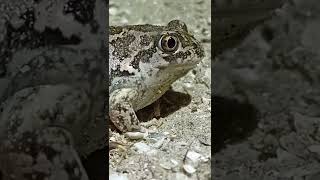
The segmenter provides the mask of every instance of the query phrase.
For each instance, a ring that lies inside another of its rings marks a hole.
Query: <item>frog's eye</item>
[[[172,53],[176,51],[178,49],[179,45],[179,41],[177,37],[173,35],[169,35],[167,34],[162,36],[159,42],[159,48],[166,53]]]

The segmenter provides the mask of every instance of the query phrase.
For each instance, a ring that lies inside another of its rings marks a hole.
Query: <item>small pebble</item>
[[[138,142],[133,145],[133,146],[135,150],[139,153],[145,153],[149,155],[156,154],[157,151],[153,149],[149,146],[146,144],[142,142]]]
[[[184,83],[184,84],[186,88],[191,88],[192,86],[192,84],[190,83]]]
[[[180,173],[175,173],[175,175],[174,179],[179,180],[188,180],[189,179],[188,176],[184,175],[186,174]]]
[[[171,133],[168,132],[164,132],[162,133],[167,136]]]
[[[176,160],[172,159],[169,161],[174,165],[172,166],[177,166],[179,164]]]
[[[170,170],[172,168],[171,165],[172,164],[166,163],[160,163],[160,166],[165,169],[168,170]]]
[[[210,158],[210,156],[202,156],[201,159],[202,162],[208,162]]]
[[[192,165],[186,164],[182,166],[184,167],[183,168],[185,171],[186,172],[189,174],[193,174],[196,170]]]
[[[148,137],[146,138],[149,142],[154,143],[155,143],[161,139],[165,137],[166,136],[161,133],[154,132],[152,133],[149,132]]]
[[[135,132],[126,132],[125,135],[126,137],[132,140],[137,140],[142,139],[147,136],[147,133]]]
[[[138,142],[133,145],[133,146],[137,151],[138,152],[142,153],[147,152],[151,150],[151,147],[146,144],[142,142]]]
[[[209,158],[207,155],[206,157],[201,154],[198,153],[194,151],[189,151],[186,156],[187,157],[186,160],[187,163],[192,165],[196,167],[197,167],[200,161],[202,162],[206,162],[210,159]]]
[[[109,176],[109,179],[111,180],[128,180],[127,176],[123,175],[115,174],[116,173],[112,174]]]
[[[202,155],[198,153],[193,151],[189,151],[187,154],[187,158],[191,160],[193,163],[194,161],[194,163],[199,161]]]
[[[316,154],[320,155],[320,145],[312,145],[308,147],[309,151],[310,151],[314,153],[318,153]]]
[[[147,141],[148,142],[152,144],[151,146],[155,148],[159,148],[163,145],[166,138],[165,135],[164,135],[161,133],[149,133],[148,137],[145,138]]]
[[[23,74],[24,73],[30,70],[31,69],[28,65],[24,65],[20,70]]]
[[[160,163],[160,166],[165,169],[167,170],[171,170],[176,167],[177,167],[179,163],[175,160],[173,159],[171,159],[170,162],[166,162]]]
[[[157,143],[152,144],[152,147],[157,148],[159,148],[163,145],[165,138],[161,138],[161,139],[156,142]]]

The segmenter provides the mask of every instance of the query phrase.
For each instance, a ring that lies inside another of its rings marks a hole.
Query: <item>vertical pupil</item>
[[[174,48],[176,43],[174,38],[170,37],[168,40],[168,43],[167,44],[169,48]]]

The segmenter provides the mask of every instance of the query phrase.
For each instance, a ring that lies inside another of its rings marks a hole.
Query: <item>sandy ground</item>
[[[210,11],[210,1],[189,0],[176,2],[167,0],[163,1],[145,1],[141,0],[127,1],[114,1],[110,1],[109,14],[110,25],[133,24],[145,24],[145,23],[166,25],[171,19],[178,19],[184,21],[187,25],[189,31],[193,32],[196,38],[203,42],[205,50],[206,56],[197,68],[178,81],[173,86],[173,92],[167,93],[163,99],[169,104],[162,105],[162,109],[167,109],[167,113],[157,120],[145,121],[154,124],[149,127],[151,133],[142,140],[136,141],[130,140],[117,133],[113,132],[111,139],[115,140],[119,140],[133,146],[124,151],[118,149],[110,151],[109,165],[110,179],[122,178],[126,177],[131,180],[138,179],[210,179],[211,175],[210,171],[211,163],[211,92],[210,88],[211,84],[211,46],[210,42],[211,38],[210,31],[211,26]],[[183,165],[192,165],[191,170]],[[141,144],[147,147],[140,147]],[[147,115],[149,111],[143,113]],[[189,173],[185,172],[185,167]],[[194,173],[192,167],[196,170]],[[191,160],[194,156],[195,160]],[[190,154],[191,159],[188,158]]]

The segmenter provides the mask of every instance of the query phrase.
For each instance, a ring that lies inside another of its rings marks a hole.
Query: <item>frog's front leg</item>
[[[138,131],[142,131],[142,130],[139,124],[139,121],[134,110],[133,103],[136,99],[138,95],[138,93],[136,90],[128,88],[124,88],[124,89],[115,90],[115,91],[111,93],[109,100],[109,116],[111,121],[117,129],[123,132]]]

